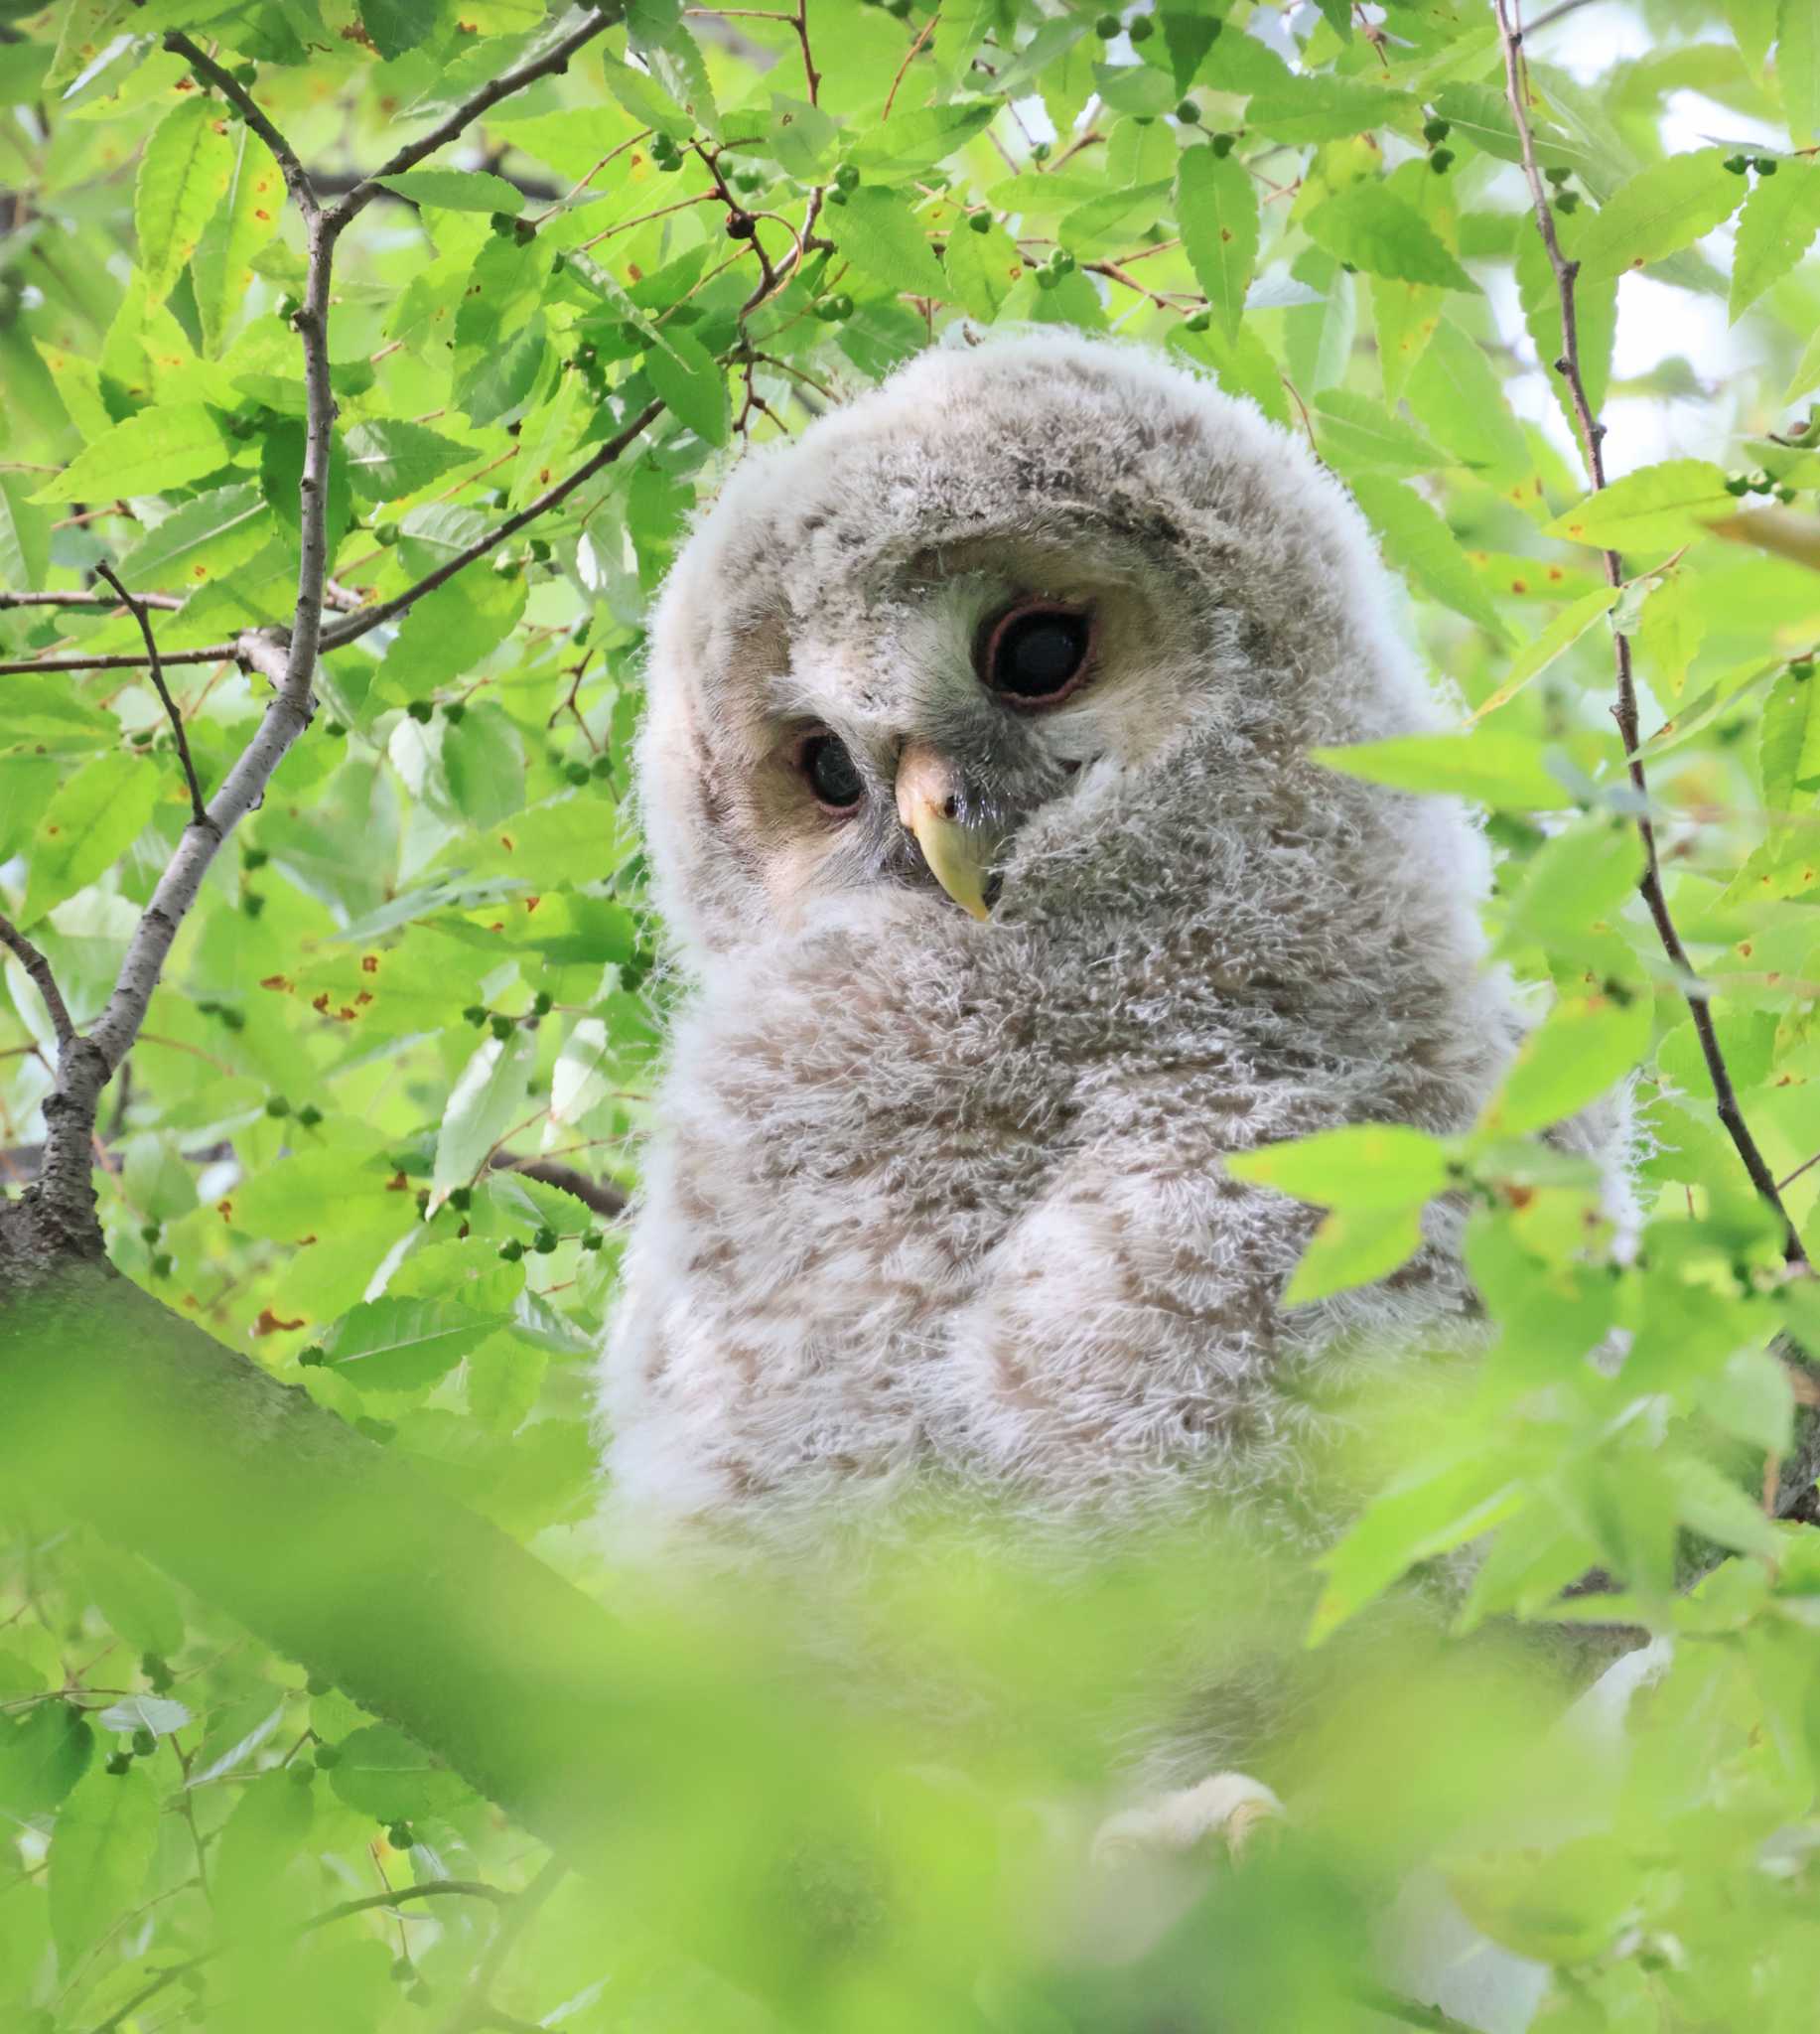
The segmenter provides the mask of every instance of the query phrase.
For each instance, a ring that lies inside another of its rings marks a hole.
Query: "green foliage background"
[[[402,594],[659,404],[630,448],[553,509],[322,665],[319,718],[213,866],[103,1114],[100,1208],[114,1264],[596,1587],[587,1370],[615,1284],[612,1215],[494,1158],[536,1156],[587,1175],[603,1208],[634,1183],[664,1000],[626,777],[647,605],[696,506],[743,444],[786,432],[952,329],[1055,321],[1165,347],[1313,441],[1371,517],[1433,664],[1462,694],[1464,733],[1335,759],[1390,783],[1483,799],[1501,859],[1490,931],[1547,1015],[1471,1136],[1359,1131],[1248,1161],[1255,1174],[1332,1210],[1298,1279],[1304,1297],[1394,1269],[1435,1192],[1472,1192],[1471,1260],[1496,1336],[1470,1392],[1401,1420],[1367,1460],[1386,1492],[1325,1564],[1313,1635],[1337,1632],[1416,1567],[1495,1527],[1460,1621],[1585,1619],[1568,1586],[1602,1567],[1631,1623],[1678,1640],[1606,1819],[1499,1846],[1534,1708],[1517,1679],[1460,1684],[1449,1649],[1353,1687],[1311,1841],[1240,1873],[1125,1990],[1054,1975],[1005,1902],[1006,1816],[1081,1755],[1053,1703],[1021,1758],[964,1795],[914,1794],[884,1728],[839,1761],[852,1817],[779,1892],[752,1825],[798,1837],[765,1787],[682,1787],[772,1712],[737,1671],[721,1687],[713,1753],[682,1722],[651,1752],[687,1805],[620,1831],[614,1884],[572,1877],[423,1749],[116,1547],[19,1507],[0,1575],[0,1989],[9,2029],[938,2026],[1131,2026],[1186,1998],[1197,2024],[1364,2026],[1362,1916],[1409,1861],[1452,1842],[1455,1890],[1481,1929],[1551,1967],[1549,2027],[1809,2029],[1820,1984],[1820,1542],[1764,1504],[1795,1444],[1791,1335],[1820,1356],[1820,1305],[1728,1140],[1675,969],[1635,892],[1643,857],[1611,708],[1613,629],[1634,644],[1668,905],[1703,975],[1741,1106],[1810,1249],[1820,1248],[1820,1085],[1818,432],[1804,400],[1820,382],[1820,32],[1810,0],[1652,0],[1647,54],[1577,79],[1569,18],[1529,38],[1530,121],[1578,298],[1580,358],[1593,404],[1652,402],[1698,442],[1590,494],[1570,429],[1511,402],[1563,349],[1554,283],[1523,185],[1495,19],[1473,0],[1168,7],[1119,19],[1063,0],[810,0],[806,18],[642,0],[566,68],[504,100],[361,215],[341,249],[328,341],[340,413],[327,502],[341,606]],[[146,594],[167,656],[293,617],[304,440],[299,226],[268,149],[160,38],[180,29],[232,70],[318,176],[356,174],[578,20],[530,0],[0,0],[0,662],[64,661],[0,676],[0,909],[47,953],[79,1024],[95,1016],[190,807],[167,724],[126,612],[4,597],[92,591],[103,559]],[[1633,1073],[1646,1142],[1641,1252],[1614,1262],[1589,1171],[1534,1136]],[[1610,367],[1626,276],[1638,271],[1735,319],[1734,369],[1714,388],[1673,358],[1628,386]],[[0,1145],[29,1178],[56,1052],[43,1000],[10,956],[0,1006]],[[202,785],[215,785],[253,731],[266,683],[220,654],[170,667]],[[727,1911],[724,1964],[670,1946],[660,1916],[706,1902]],[[1029,1661],[1064,1659],[1108,1613],[1094,1598],[1059,1609]],[[1671,153],[1663,137],[1692,92],[1713,143]],[[1691,1596],[1675,1586],[1690,1537],[1726,1559]],[[1586,1360],[1616,1329],[1631,1339],[1621,1368]],[[815,1955],[756,1954],[799,1926]],[[415,1902],[339,1907],[420,1882]]]

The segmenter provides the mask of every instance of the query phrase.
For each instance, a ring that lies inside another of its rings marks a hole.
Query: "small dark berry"
[[[1776,158],[1767,156],[1759,156],[1753,159],[1753,166],[1759,177],[1764,177],[1776,174],[1779,166]]]
[[[553,1007],[553,997],[548,991],[540,990],[534,996],[532,1006],[532,1015],[540,1017],[548,1014]]]
[[[472,1191],[469,1187],[462,1186],[452,1189],[447,1197],[448,1204],[458,1212],[467,1212],[472,1204]]]
[[[490,215],[490,227],[494,234],[505,236],[514,233],[518,221],[512,215],[496,211]]]
[[[967,215],[967,223],[970,230],[982,235],[990,232],[993,220],[990,214],[983,210]]]
[[[452,725],[459,725],[465,717],[466,709],[464,702],[457,701],[448,703],[443,709],[445,720]]]
[[[1151,39],[1155,31],[1153,22],[1148,15],[1137,15],[1127,26],[1127,33],[1133,44],[1140,44]]]
[[[848,202],[848,195],[837,187],[832,187],[826,193],[826,203],[837,206],[845,206]]]
[[[854,304],[851,296],[845,293],[840,293],[834,300],[837,310],[837,315],[840,320],[845,320],[853,316]]]
[[[850,193],[859,187],[861,180],[860,171],[851,163],[843,163],[837,167],[834,173],[834,183],[841,191]]]
[[[255,870],[265,865],[269,860],[269,853],[262,848],[249,845],[242,850],[242,865],[245,870]]]
[[[1571,215],[1578,211],[1580,203],[1579,195],[1571,191],[1563,191],[1554,203],[1554,209],[1560,214]]]
[[[144,1225],[139,1232],[142,1240],[149,1244],[158,1242],[162,1233],[161,1225],[155,1222]]]
[[[1445,117],[1435,116],[1425,122],[1422,131],[1424,138],[1432,144],[1439,144],[1447,139],[1451,131],[1451,124]]]
[[[323,1743],[316,1746],[315,1757],[317,1767],[321,1770],[331,1770],[341,1762],[343,1755],[341,1749],[333,1744]]]
[[[521,1259],[524,1253],[524,1246],[521,1241],[511,1237],[498,1246],[497,1256],[504,1261],[515,1262]]]
[[[1122,32],[1123,24],[1119,16],[1112,13],[1106,13],[1098,17],[1094,25],[1096,35],[1102,40],[1109,41],[1114,39]]]
[[[129,1772],[132,1764],[132,1755],[129,1751],[119,1750],[109,1755],[105,1762],[105,1770],[108,1775],[120,1778]]]
[[[1231,132],[1219,132],[1211,135],[1211,148],[1216,157],[1226,157],[1232,152],[1236,137]]]
[[[590,774],[596,781],[604,781],[612,777],[614,766],[611,757],[604,754],[594,758],[590,766]]]
[[[155,1754],[157,1747],[157,1737],[150,1728],[141,1726],[135,1730],[132,1737],[131,1747],[135,1756],[143,1757]]]
[[[153,1257],[150,1267],[152,1275],[160,1280],[171,1277],[174,1267],[174,1257],[169,1252],[160,1252]]]
[[[1049,265],[1058,277],[1075,271],[1076,263],[1075,256],[1066,249],[1058,248],[1050,255]]]
[[[404,1850],[413,1847],[414,1839],[409,1823],[399,1820],[389,1825],[386,1831],[387,1841],[393,1849]]]
[[[1430,157],[1430,169],[1437,174],[1445,174],[1455,160],[1454,152],[1444,147],[1434,149]]]
[[[173,1676],[168,1664],[159,1654],[147,1653],[141,1658],[140,1671],[154,1693],[166,1692],[173,1683]],[[72,1717],[77,1712],[71,1711]]]
[[[372,533],[375,541],[383,546],[390,546],[397,542],[401,533],[399,524],[393,520],[385,520],[375,525]]]
[[[756,221],[749,214],[737,212],[729,215],[725,228],[727,235],[737,239],[750,239],[756,231]]]
[[[1197,125],[1201,116],[1199,107],[1191,100],[1184,98],[1179,104],[1176,110],[1176,119],[1185,124]]]
[[[581,1246],[585,1251],[598,1251],[603,1247],[605,1239],[604,1233],[595,1229],[590,1229],[581,1236]]]
[[[406,710],[410,718],[421,724],[426,724],[432,719],[434,712],[434,703],[424,699],[415,699],[408,703]]]
[[[590,771],[587,765],[577,762],[570,762],[564,766],[564,776],[571,785],[583,786],[590,782]]]
[[[297,1111],[296,1119],[301,1126],[307,1129],[317,1127],[324,1119],[323,1111],[312,1104],[306,1104]]]
[[[230,73],[235,81],[249,87],[257,81],[258,73],[257,66],[249,61],[233,67]]]
[[[1797,682],[1805,682],[1813,676],[1815,668],[1814,658],[1808,657],[1791,661],[1789,668],[1791,677]]]
[[[1039,141],[1032,146],[1031,153],[1032,159],[1038,162],[1042,162],[1048,160],[1051,152],[1051,144],[1047,141]]]
[[[494,1039],[503,1042],[509,1040],[515,1029],[514,1019],[501,1014],[494,1014],[490,1021],[491,1033]]]
[[[551,1254],[558,1246],[559,1239],[556,1233],[548,1227],[543,1227],[537,1231],[533,1239],[532,1248],[537,1254]]]
[[[469,1005],[461,1013],[465,1021],[478,1028],[488,1023],[490,1013],[483,1005]]]
[[[1203,309],[1190,315],[1185,322],[1188,332],[1201,333],[1211,329],[1211,315],[1209,310]]]
[[[1790,504],[1796,499],[1797,491],[1794,487],[1784,484],[1777,484],[1772,491],[1775,500],[1784,504]]]
[[[322,1347],[313,1345],[299,1352],[297,1361],[301,1367],[310,1368],[323,1367],[327,1362],[326,1353]]]
[[[1749,166],[1748,160],[1741,152],[1725,159],[1724,166],[1727,170],[1736,175],[1742,176],[1747,173]]]
[[[1750,491],[1750,480],[1748,475],[1735,472],[1727,477],[1724,484],[1727,493],[1736,498],[1741,498]]]

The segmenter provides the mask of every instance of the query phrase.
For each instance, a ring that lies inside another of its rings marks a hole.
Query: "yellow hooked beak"
[[[986,869],[995,844],[958,820],[958,778],[951,765],[927,744],[911,742],[902,752],[896,783],[897,807],[903,824],[916,839],[929,870],[948,896],[979,921],[990,917],[984,889]]]

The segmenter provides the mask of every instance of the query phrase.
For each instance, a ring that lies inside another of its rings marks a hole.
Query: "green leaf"
[[[1743,181],[1724,169],[1727,151],[1717,147],[1675,156],[1641,170],[1614,193],[1588,227],[1580,253],[1584,272],[1613,274],[1657,261],[1693,243],[1728,219],[1745,195]]]
[[[159,1818],[158,1794],[142,1768],[136,1764],[120,1775],[92,1767],[60,1809],[46,1859],[52,1928],[61,1970],[68,1979],[80,1958],[121,1915],[142,1889],[156,1853]]]
[[[1503,90],[1454,80],[1437,90],[1432,101],[1435,113],[1448,120],[1453,131],[1450,140],[1455,147],[1462,138],[1495,158],[1515,165],[1522,162],[1521,142]],[[1583,171],[1595,161],[1588,152],[1551,134],[1533,106],[1530,116],[1535,157],[1539,166]],[[1533,227],[1526,211],[1523,224]]]
[[[1800,263],[1820,226],[1820,166],[1808,159],[1792,157],[1782,161],[1777,176],[1757,178],[1739,218],[1728,308],[1733,321]]]
[[[1389,279],[1467,291],[1477,288],[1421,214],[1390,191],[1381,180],[1362,180],[1312,209],[1302,221],[1311,238],[1342,262]]]
[[[1350,478],[1351,491],[1372,523],[1388,562],[1436,599],[1474,622],[1501,642],[1506,631],[1447,521],[1425,500],[1401,483],[1381,475],[1359,474]]]
[[[1661,550],[1701,534],[1706,523],[1732,512],[1736,505],[1726,488],[1724,474],[1710,463],[1696,459],[1677,459],[1643,467],[1590,496],[1546,525],[1544,533],[1600,548]]]
[[[674,140],[683,142],[694,132],[695,122],[646,72],[635,69],[604,49],[601,55],[608,89],[640,126],[648,126]]]
[[[1809,145],[1820,138],[1820,18],[1809,0],[1778,0],[1775,75],[1790,134],[1797,146]]]
[[[1210,147],[1196,146],[1184,150],[1178,168],[1176,210],[1187,253],[1210,307],[1228,336],[1236,336],[1259,247],[1259,201],[1251,178],[1234,156],[1217,157]]]
[[[1602,814],[1589,817],[1544,842],[1528,862],[1504,944],[1508,947],[1529,939],[1548,948],[1560,945],[1617,912],[1635,893],[1643,869],[1643,848],[1631,819]]]
[[[370,501],[391,501],[413,494],[449,472],[476,461],[476,451],[422,425],[391,417],[360,420],[348,428],[343,440],[350,483],[355,492]]]
[[[256,277],[252,259],[278,231],[286,194],[278,165],[261,140],[242,122],[233,129],[225,201],[204,229],[191,261],[192,283],[207,352],[217,357]]]
[[[1361,1208],[1419,1206],[1447,1188],[1447,1156],[1437,1139],[1406,1124],[1367,1122],[1227,1156],[1224,1169],[1235,1177],[1272,1188],[1306,1202],[1330,1207]]]
[[[1411,410],[1460,461],[1499,485],[1530,478],[1535,462],[1522,428],[1510,408],[1504,387],[1479,345],[1450,320],[1441,318],[1408,375],[1406,391]]]
[[[895,110],[891,119],[863,134],[852,149],[852,161],[863,170],[882,170],[901,180],[935,165],[961,148],[988,125],[1001,108],[998,99],[972,99],[920,110]]]
[[[1389,1207],[1345,1203],[1324,1218],[1283,1293],[1282,1304],[1287,1308],[1311,1302],[1384,1278],[1415,1254],[1423,1242],[1420,1206],[1405,1205]]]
[[[258,487],[243,483],[206,493],[184,504],[147,531],[119,563],[120,574],[131,590],[191,589],[209,582],[256,555],[275,534],[277,525]]]
[[[1379,1496],[1338,1545],[1320,1558],[1327,1585],[1311,1621],[1309,1644],[1319,1643],[1384,1592],[1410,1567],[1467,1543],[1513,1515],[1523,1501],[1504,1457],[1492,1454],[1415,1475]]]
[[[403,172],[378,179],[384,186],[417,205],[451,211],[518,215],[526,202],[517,188],[491,172],[432,168]]]
[[[524,806],[525,769],[523,746],[516,727],[499,707],[485,701],[470,705],[459,725],[444,725],[441,753],[442,772],[454,808],[471,827],[484,831],[494,827]]]
[[[446,1815],[472,1798],[471,1791],[459,1776],[438,1765],[424,1749],[391,1725],[375,1724],[357,1729],[342,1741],[331,1777],[336,1795],[358,1814],[381,1821],[410,1820],[417,1817]]]
[[[1545,1019],[1525,1039],[1496,1092],[1485,1103],[1476,1126],[1481,1132],[1508,1136],[1545,1128],[1564,1119],[1606,1094],[1646,1056],[1650,1044],[1652,1005],[1647,995],[1595,993],[1561,997]]]
[[[384,1296],[351,1308],[323,1339],[321,1346],[334,1372],[361,1389],[410,1392],[433,1383],[500,1327],[501,1321],[452,1301]]]
[[[34,505],[17,477],[0,473],[0,590],[29,591],[43,588],[49,570],[51,518]]]
[[[119,737],[119,723],[75,693],[67,677],[19,674],[0,681],[0,747],[66,751],[115,747]]]
[[[1572,794],[1545,769],[1543,744],[1525,736],[1480,728],[1470,732],[1406,736],[1344,746],[1310,749],[1311,758],[1323,766],[1368,781],[1415,793],[1459,796],[1502,809],[1557,809],[1573,804]]]
[[[731,414],[725,372],[719,362],[688,334],[674,331],[644,355],[643,366],[654,388],[677,418],[710,446],[726,445],[731,435]]]
[[[994,322],[1009,296],[1026,275],[1025,265],[1011,236],[995,221],[984,235],[965,228],[950,232],[945,255],[948,294],[961,303],[972,316],[987,324]]]
[[[841,129],[827,113],[806,100],[775,92],[770,95],[771,117],[766,124],[765,138],[770,152],[787,173],[806,183],[821,178],[832,165]]]
[[[1813,677],[1799,678],[1786,669],[1776,677],[1765,700],[1759,728],[1759,764],[1764,805],[1773,812],[1793,809],[1797,791],[1820,787],[1820,684]],[[0,694],[0,705],[9,702],[11,694]]]
[[[1400,118],[1420,117],[1408,93],[1325,73],[1298,75],[1285,83],[1254,92],[1246,109],[1246,127],[1279,142],[1302,143],[1341,139]],[[1221,38],[1213,54],[1215,65],[1230,54],[1225,46],[1251,40],[1234,32]]]
[[[360,22],[381,57],[389,60],[408,54],[433,38],[444,17],[446,0],[356,0]]]
[[[478,565],[418,601],[404,618],[379,666],[379,683],[384,697],[400,704],[424,697],[446,682],[469,672],[510,633],[523,609],[526,594],[522,581],[502,578]]]
[[[536,1057],[536,1038],[520,1028],[505,1041],[490,1038],[475,1052],[451,1092],[437,1140],[433,1174],[433,1194],[439,1203],[453,1187],[466,1185],[477,1176],[491,1151],[526,1115],[526,1081]]]
[[[1705,638],[1707,621],[1701,602],[1702,586],[1693,570],[1682,568],[1661,576],[1646,597],[1635,639],[1638,652],[1656,696],[1667,703],[1678,699],[1684,690],[1689,668]]]
[[[33,502],[108,501],[143,494],[163,493],[195,480],[228,463],[235,448],[212,411],[200,403],[149,407],[97,437],[58,478],[37,490]]]
[[[1748,1495],[1708,1462],[1686,1454],[1669,1455],[1663,1465],[1673,1490],[1680,1523],[1700,1535],[1739,1552],[1773,1558],[1782,1550],[1782,1531]]]
[[[77,1708],[62,1701],[40,1702],[16,1722],[0,1714],[0,1811],[21,1823],[54,1811],[81,1779],[92,1761],[94,1733]]]
[[[499,346],[483,348],[458,363],[455,393],[457,402],[476,426],[496,422],[527,399],[544,360],[547,327],[540,312],[527,323],[508,334]]]
[[[93,758],[61,785],[39,821],[33,837],[22,922],[28,929],[55,907],[111,869],[148,823],[159,793],[158,768],[151,759],[116,753]]]
[[[172,106],[146,142],[135,186],[135,229],[147,305],[161,304],[196,249],[204,229],[228,192],[236,152],[220,102],[199,93]]]
[[[922,226],[903,198],[881,186],[863,186],[851,194],[848,205],[833,211],[828,228],[841,254],[867,275],[893,289],[937,298],[945,296],[946,280],[929,246]]]
[[[1479,721],[1513,697],[1562,654],[1617,603],[1619,589],[1607,586],[1578,600],[1555,616],[1541,634],[1528,640],[1514,656],[1501,683],[1478,706],[1471,719]]]
[[[1200,67],[1226,26],[1214,13],[1166,6],[1157,11],[1170,61],[1171,80],[1177,94],[1187,93]]]
[[[273,514],[294,533],[302,530],[302,487],[307,445],[307,426],[302,418],[281,418],[266,424],[260,443],[260,490]],[[325,505],[327,557],[332,561],[353,517],[352,495],[345,448],[339,437],[331,437]]]
[[[1140,240],[1163,208],[1172,184],[1165,180],[1102,193],[1065,214],[1057,229],[1057,237],[1070,251],[1088,259]]]
[[[65,0],[58,17],[59,31],[56,50],[44,79],[46,88],[53,91],[70,83],[99,56],[116,33],[130,9],[131,0]]]
[[[1343,471],[1370,467],[1406,474],[1450,465],[1450,455],[1371,398],[1348,390],[1330,387],[1315,397],[1318,441],[1324,458]]]
[[[286,1875],[307,1868],[309,1841],[317,1811],[312,1789],[295,1785],[292,1770],[272,1769],[250,1776],[220,1828],[212,1864],[212,1897],[221,1925],[255,1941],[270,1930]]]

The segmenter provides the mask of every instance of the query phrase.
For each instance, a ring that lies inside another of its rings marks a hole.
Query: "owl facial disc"
[[[901,822],[914,836],[931,874],[950,897],[977,920],[986,921],[991,911],[986,894],[986,873],[999,843],[980,828],[962,823],[958,772],[928,744],[910,741],[902,752],[896,782],[896,801]]]

